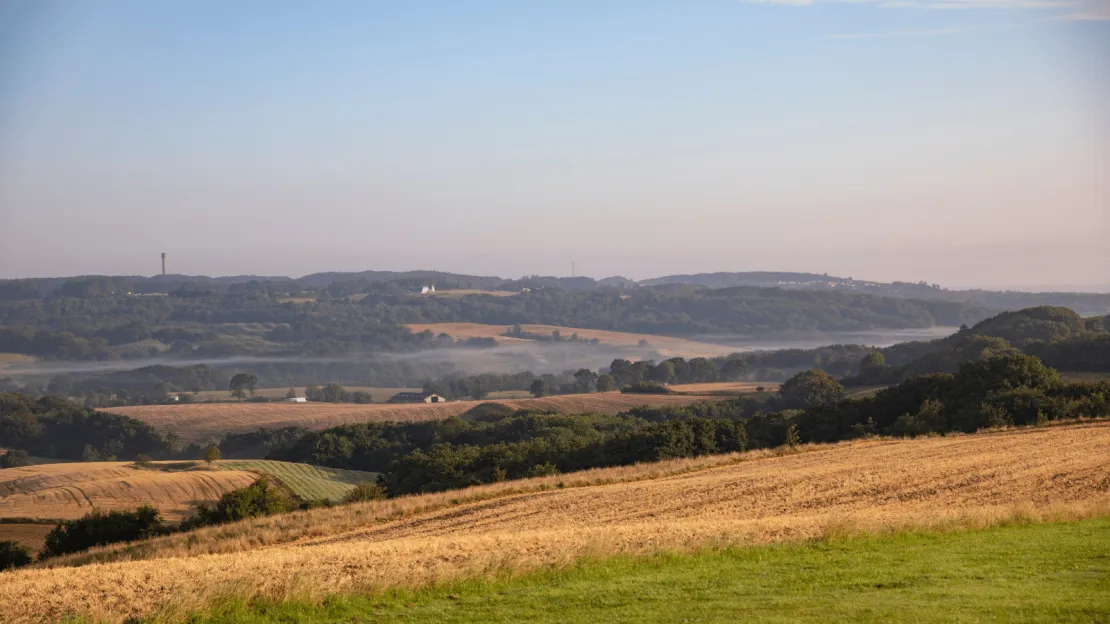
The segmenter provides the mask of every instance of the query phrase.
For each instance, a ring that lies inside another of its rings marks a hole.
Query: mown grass
[[[219,463],[219,469],[256,472],[270,475],[278,479],[286,485],[297,495],[307,500],[327,499],[335,502],[339,501],[360,482],[377,480],[377,473],[321,467],[307,464],[265,460],[226,460]]]
[[[984,530],[929,533],[918,532],[706,551],[691,555],[659,555],[643,559],[623,557],[582,563],[567,569],[534,573],[514,578],[470,581],[419,591],[395,591],[376,596],[333,596],[321,602],[231,603],[191,619],[194,624],[256,624],[264,622],[548,622],[793,622],[797,621],[928,622],[1110,622],[1110,518],[1074,522],[1007,526]]]

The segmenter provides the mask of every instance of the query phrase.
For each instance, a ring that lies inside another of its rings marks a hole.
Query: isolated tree
[[[297,396],[295,388],[291,387],[290,387],[285,396],[285,398],[289,399],[296,398]]]
[[[677,383],[682,383],[688,380],[689,376],[689,364],[683,357],[675,357],[667,360],[674,368],[674,375],[673,380]]]
[[[245,397],[248,392],[253,396],[257,386],[258,380],[257,376],[251,373],[237,373],[229,380],[229,386],[232,396],[241,399]]]
[[[101,454],[90,444],[86,443],[82,453],[82,461],[87,462],[96,462],[101,461]]]
[[[380,500],[386,498],[386,493],[384,489],[376,483],[368,481],[361,481],[343,497],[343,503],[366,502],[364,501]]]
[[[599,376],[596,383],[597,392],[608,392],[613,390],[615,386],[614,378],[610,375],[607,374]]]
[[[861,377],[868,381],[880,381],[886,368],[885,357],[881,351],[877,350],[872,350],[865,355],[860,362],[859,368]]]
[[[628,383],[641,380],[631,378],[633,374],[632,369],[632,362],[626,359],[614,359],[611,363],[609,369],[609,374],[613,379],[614,385],[619,384]]]
[[[29,466],[31,463],[28,453],[24,450],[10,450],[5,454],[0,457],[0,468],[11,468]]]
[[[219,460],[221,457],[220,449],[215,445],[209,445],[204,451],[203,459],[211,466],[213,462]]]
[[[323,397],[322,401],[336,403],[344,402],[348,399],[348,394],[343,386],[337,383],[329,383],[322,390]]]
[[[665,384],[671,383],[675,377],[675,367],[673,363],[669,361],[663,361],[652,369],[650,373],[650,378],[654,381]]]
[[[697,383],[717,382],[718,372],[716,365],[713,361],[706,358],[694,358],[688,361],[689,373],[689,381]]]
[[[539,398],[548,394],[548,389],[547,382],[542,379],[536,379],[531,382],[530,391],[535,398]]]
[[[785,442],[791,449],[795,448],[801,444],[801,441],[797,426],[791,423],[787,429]]]
[[[30,549],[26,546],[18,542],[11,540],[0,540],[0,571],[24,566],[30,564],[32,560]]]
[[[595,384],[598,376],[595,372],[586,368],[580,368],[574,375],[576,389],[580,392],[584,393],[588,393]]]
[[[720,378],[725,381],[735,381],[741,379],[749,373],[749,365],[745,360],[737,358],[737,359],[728,360],[721,369]]]
[[[802,409],[835,402],[843,398],[844,390],[842,385],[835,379],[823,371],[812,369],[797,374],[782,384],[779,390],[779,397],[785,409]]]

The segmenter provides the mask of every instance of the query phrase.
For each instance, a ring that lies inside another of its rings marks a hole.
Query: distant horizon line
[[[1033,284],[1019,284],[951,287],[925,280],[905,280],[887,281],[840,276],[826,272],[775,270],[721,270],[672,273],[639,279],[618,275],[599,277],[576,275],[531,274],[518,277],[506,277],[502,275],[487,275],[436,269],[370,269],[355,270],[334,270],[316,271],[298,276],[245,273],[218,275],[175,273],[145,275],[139,274],[115,274],[97,273],[66,275],[41,275],[0,278],[0,282],[9,281],[43,279],[73,279],[85,277],[114,277],[155,279],[162,277],[217,279],[254,278],[265,280],[275,280],[282,279],[294,281],[316,275],[328,274],[349,275],[371,272],[384,273],[437,273],[484,278],[495,278],[511,281],[532,277],[564,279],[591,279],[598,281],[615,278],[625,279],[638,283],[650,280],[670,277],[726,274],[777,273],[822,276],[843,280],[881,284],[905,283],[912,284],[926,283],[930,285],[935,284],[946,290],[957,291],[977,290],[1001,292],[1011,291],[1033,293],[1057,293],[1110,294],[1110,281],[1103,283]]]

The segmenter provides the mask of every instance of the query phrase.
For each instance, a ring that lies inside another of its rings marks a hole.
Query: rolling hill
[[[250,484],[258,475],[240,470],[167,470],[168,463],[154,463],[152,468],[137,468],[130,462],[85,462],[81,463],[58,463],[0,470],[0,518],[76,519],[93,510],[132,510],[143,504],[154,505],[168,521],[178,521],[189,515],[197,502],[209,502],[217,499],[225,492]]]
[[[796,453],[757,452],[592,471],[483,486],[461,491],[388,500],[258,519],[158,539],[141,549],[118,547],[60,559],[56,567],[98,560],[102,565],[21,570],[9,574],[0,588],[0,598],[12,622],[42,622],[77,613],[113,621],[157,612],[163,617],[179,617],[232,595],[245,599],[319,598],[338,592],[363,592],[395,587],[416,587],[447,580],[569,564],[585,556],[650,553],[664,549],[688,550],[713,545],[802,540],[828,534],[916,527],[988,526],[1013,519],[1081,518],[1108,514],[1105,459],[1110,453],[1110,423],[1101,422],[900,441],[877,439],[807,447]]]
[[[327,468],[288,462],[257,460],[226,460],[214,462],[212,470],[201,462],[152,462],[143,468],[129,462],[100,462],[58,463],[0,470],[0,519],[59,520],[78,518],[92,511],[132,510],[141,505],[148,504],[156,507],[168,522],[177,522],[191,515],[196,504],[214,501],[228,491],[248,485],[262,474],[271,475],[289,487],[293,493],[307,500],[327,499],[337,502],[357,483],[376,478],[374,473]],[[27,526],[21,525],[24,532],[31,531]]]

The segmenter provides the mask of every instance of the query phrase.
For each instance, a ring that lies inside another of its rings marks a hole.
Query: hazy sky
[[[570,273],[640,277],[694,271],[802,270],[881,280],[925,280],[953,286],[1110,285],[1110,0],[648,1],[142,2],[0,1],[0,277],[88,274],[154,274],[165,250],[173,273],[301,275],[315,271],[424,268],[509,276]]]

